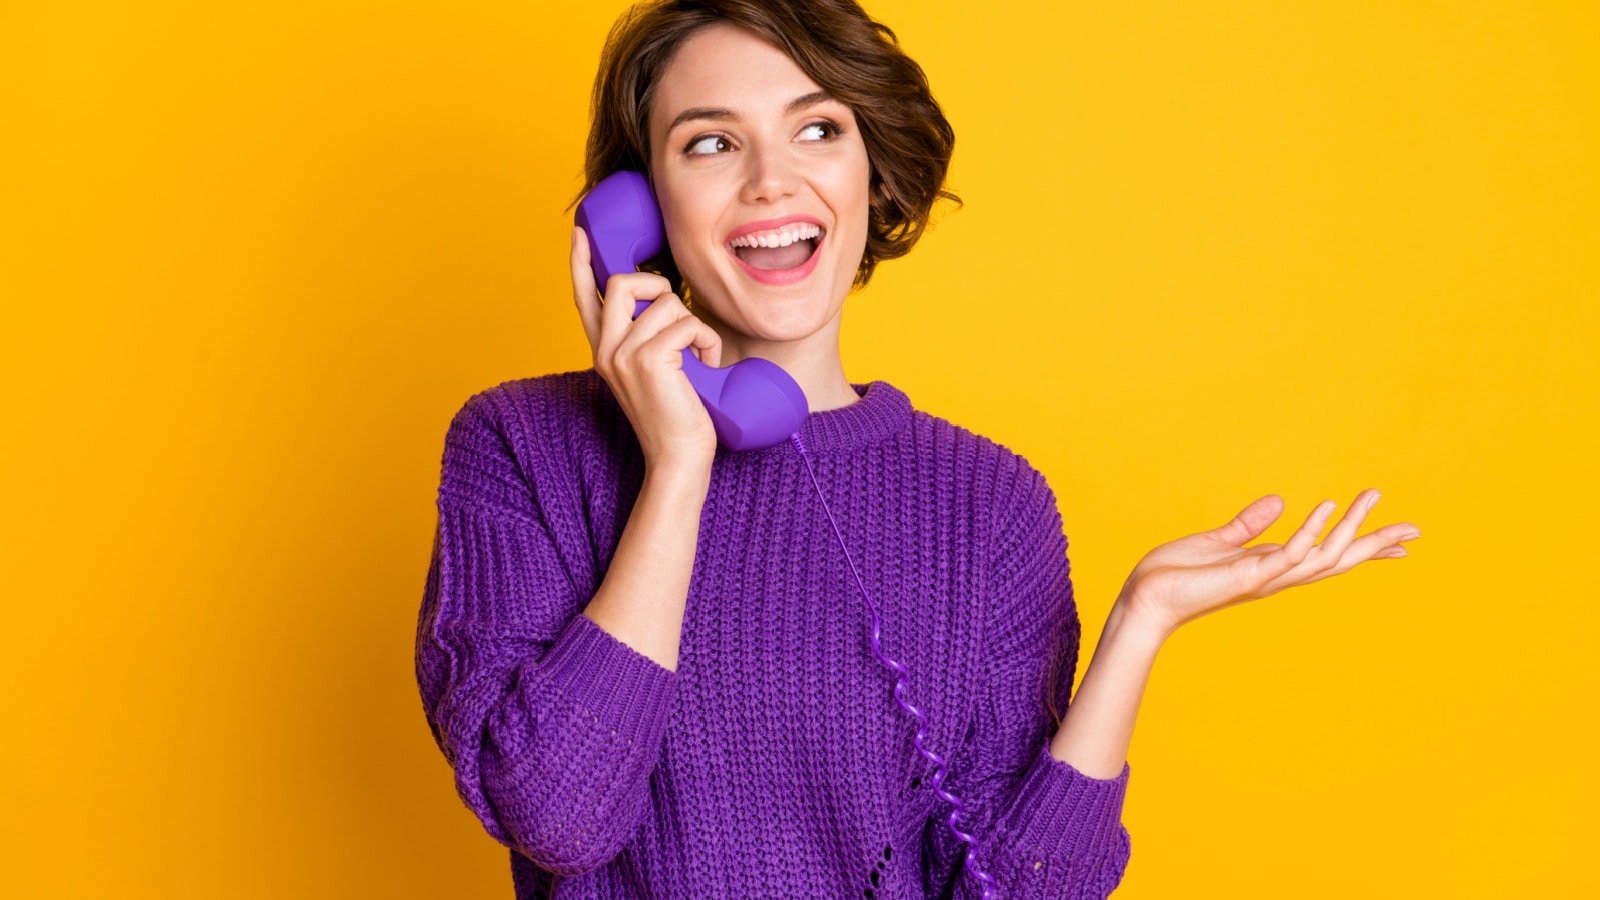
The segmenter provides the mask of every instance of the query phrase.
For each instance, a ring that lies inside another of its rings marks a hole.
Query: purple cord
[[[867,601],[872,620],[871,649],[881,663],[897,673],[898,678],[893,693],[895,699],[904,710],[918,721],[918,731],[913,740],[914,747],[937,768],[932,780],[936,794],[954,807],[947,820],[947,826],[956,837],[969,845],[965,858],[965,868],[982,884],[982,900],[992,900],[994,879],[982,869],[978,856],[979,845],[971,835],[957,828],[956,821],[964,809],[961,801],[942,787],[947,771],[945,761],[922,744],[927,731],[927,718],[903,697],[908,687],[909,671],[901,664],[882,653],[879,641],[879,620],[875,605],[866,590],[818,483],[798,430],[789,437],[806,464],[808,472],[862,594]]]

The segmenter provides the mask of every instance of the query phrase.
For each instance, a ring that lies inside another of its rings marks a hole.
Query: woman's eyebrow
[[[826,90],[819,90],[802,96],[790,101],[785,110],[786,114],[792,114],[813,105],[834,99]]]
[[[697,120],[726,121],[738,121],[741,117],[734,111],[727,108],[699,107],[681,111],[668,126],[669,132],[688,121]],[[792,114],[816,104],[834,99],[826,90],[818,90],[796,98],[788,103],[785,108],[785,114]]]

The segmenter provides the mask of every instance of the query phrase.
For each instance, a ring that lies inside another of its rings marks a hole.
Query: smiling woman
[[[943,188],[954,139],[919,67],[851,0],[774,5],[753,0],[662,0],[635,7],[611,33],[596,82],[586,190],[620,168],[645,172],[661,209],[668,248],[643,271],[615,271],[597,285],[586,232],[573,231],[573,299],[594,355],[594,369],[511,381],[469,397],[445,436],[437,535],[417,632],[417,674],[429,723],[465,801],[492,836],[509,847],[518,898],[859,897],[1104,898],[1120,884],[1132,847],[1121,821],[1133,721],[1159,645],[1184,621],[1400,551],[1407,524],[1355,536],[1377,494],[1366,494],[1319,547],[1316,541],[1333,508],[1321,505],[1287,544],[1245,547],[1283,511],[1277,497],[1262,498],[1225,526],[1158,547],[1135,570],[1117,600],[1077,697],[1072,696],[1081,633],[1055,494],[1032,464],[1000,444],[918,409],[890,383],[849,381],[839,354],[843,304],[880,263],[915,245]],[[684,370],[689,353],[708,367],[758,357],[777,363],[801,386],[810,411],[788,443],[730,452]]]
[[[954,137],[920,70],[887,30],[847,0],[791,5],[733,0],[679,0],[638,5],[611,32],[596,81],[586,191],[619,168],[645,172],[661,209],[668,249],[644,268],[595,284],[586,232],[573,233],[573,296],[596,359],[594,370],[513,381],[471,397],[447,434],[434,558],[418,631],[418,678],[435,737],[454,766],[458,790],[491,835],[510,847],[519,898],[823,897],[1104,897],[1120,880],[1130,848],[1120,820],[1127,765],[1093,777],[1048,753],[1050,733],[1068,706],[1079,631],[1055,498],[1037,470],[1007,448],[915,408],[892,384],[847,380],[839,349],[843,304],[877,267],[915,246],[943,189]],[[793,443],[737,453],[719,447],[709,417],[681,368],[686,347],[712,367],[758,356],[781,365],[802,388],[810,410]],[[846,552],[827,552],[830,522],[849,553],[873,562],[869,590]],[[917,679],[897,687],[877,655],[890,655]]]

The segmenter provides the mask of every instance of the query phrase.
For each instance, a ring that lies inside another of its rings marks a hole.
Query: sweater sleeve
[[[1120,883],[1132,850],[1128,833],[1120,821],[1130,766],[1113,779],[1095,779],[1052,757],[1048,746],[1069,703],[1076,667],[1081,629],[1072,592],[1066,542],[1054,496],[1041,474],[1023,464],[1013,501],[998,513],[990,581],[995,613],[989,632],[987,680],[975,717],[974,733],[961,756],[968,773],[952,772],[952,790],[966,809],[957,825],[978,839],[981,866],[995,881],[994,896],[1011,900],[1035,898],[1105,899]],[[983,896],[983,885],[964,868],[967,845],[946,828],[947,809],[928,824],[927,843],[955,883],[952,897],[973,900]]]
[[[649,776],[656,765],[676,683],[675,674],[623,644],[579,612],[586,604],[563,565],[557,539],[567,531],[549,528],[490,403],[481,393],[470,400],[450,425],[442,467],[437,526],[415,641],[416,672],[428,725],[453,770],[457,792],[491,836],[556,875],[578,875],[607,863],[631,839],[647,807]]]

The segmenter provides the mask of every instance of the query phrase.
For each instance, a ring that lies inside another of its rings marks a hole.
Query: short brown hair
[[[926,230],[934,203],[942,197],[960,203],[959,197],[943,188],[954,145],[954,132],[932,95],[923,69],[900,49],[891,29],[871,19],[853,0],[805,0],[795,4],[766,0],[650,0],[636,4],[614,24],[603,51],[593,90],[591,127],[587,145],[584,193],[619,168],[649,172],[650,152],[648,122],[657,82],[680,45],[698,31],[721,22],[745,28],[786,53],[821,88],[854,112],[871,164],[868,237],[853,285],[865,286],[879,261],[906,255]]]

